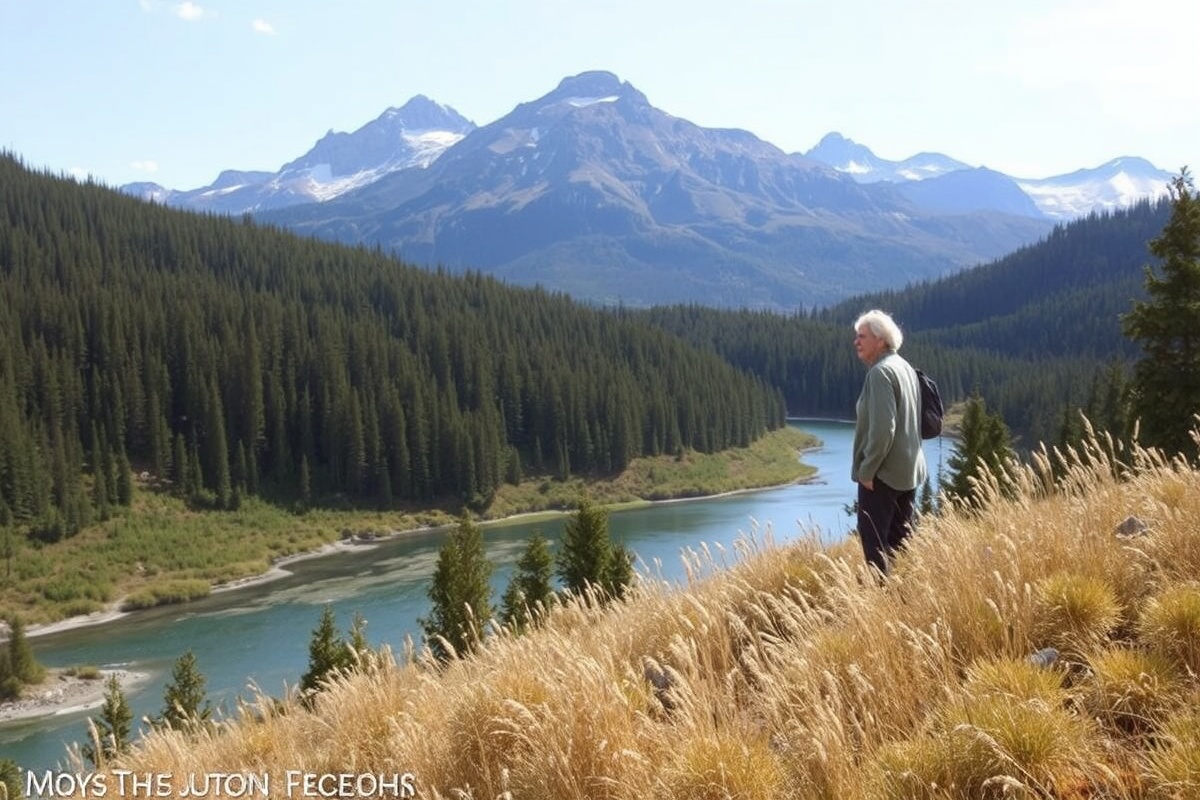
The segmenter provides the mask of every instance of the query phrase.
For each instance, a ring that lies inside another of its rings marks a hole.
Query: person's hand
[[[860,483],[867,491],[874,491],[874,482],[872,478],[867,480],[861,480]]]

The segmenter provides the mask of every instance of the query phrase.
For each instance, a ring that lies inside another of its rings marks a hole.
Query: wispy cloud
[[[176,14],[182,19],[189,21],[194,21],[202,19],[206,14],[205,10],[197,4],[186,0],[176,5]]]
[[[139,160],[130,163],[130,167],[135,170],[141,172],[150,173],[152,174],[158,172],[159,166],[157,162],[153,160]]]
[[[254,31],[261,34],[272,36],[276,34],[276,30],[272,24],[262,19],[255,19],[251,24]]]

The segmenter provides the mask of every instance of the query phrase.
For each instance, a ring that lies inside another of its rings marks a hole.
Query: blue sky
[[[940,0],[421,0],[0,0],[0,148],[17,153],[32,167],[95,177],[112,185],[147,179],[178,190],[208,185],[224,168],[272,170],[307,151],[328,130],[351,131],[421,93],[483,125],[552,90],[563,77],[594,69],[610,70],[642,91],[657,108],[704,126],[743,128],[789,152],[804,152],[835,130],[892,160],[931,150],[1023,178],[1049,177],[1128,155],[1142,156],[1171,173],[1200,162],[1200,81],[1196,80],[1200,4],[1161,0],[1008,0],[992,3]]]

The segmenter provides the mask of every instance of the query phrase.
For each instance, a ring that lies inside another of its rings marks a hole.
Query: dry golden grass
[[[1118,468],[1099,444],[1065,460],[1065,478],[1051,478],[1052,454],[1043,454],[1015,473],[1016,497],[1004,500],[996,486],[982,507],[926,519],[883,587],[865,569],[856,541],[825,549],[809,538],[783,547],[764,540],[747,542],[738,554],[695,553],[682,589],[646,579],[624,599],[606,606],[563,603],[526,636],[495,633],[477,655],[437,667],[419,656],[395,659],[385,652],[364,670],[332,682],[312,706],[260,697],[236,719],[189,738],[174,732],[153,732],[118,766],[143,773],[268,772],[280,786],[284,771],[414,773],[419,797],[530,800],[673,798],[1097,798],[1200,797],[1199,724],[1192,578],[1200,571],[1200,476],[1186,467],[1140,451],[1133,469]],[[1131,514],[1146,523],[1142,535],[1118,538],[1114,529]],[[1035,666],[1028,655],[1052,645],[1063,653],[1058,664]]]

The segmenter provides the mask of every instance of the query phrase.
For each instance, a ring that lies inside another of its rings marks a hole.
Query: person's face
[[[855,349],[859,359],[868,366],[873,364],[877,361],[887,348],[886,341],[872,331],[869,325],[865,324],[856,328],[855,343]]]

